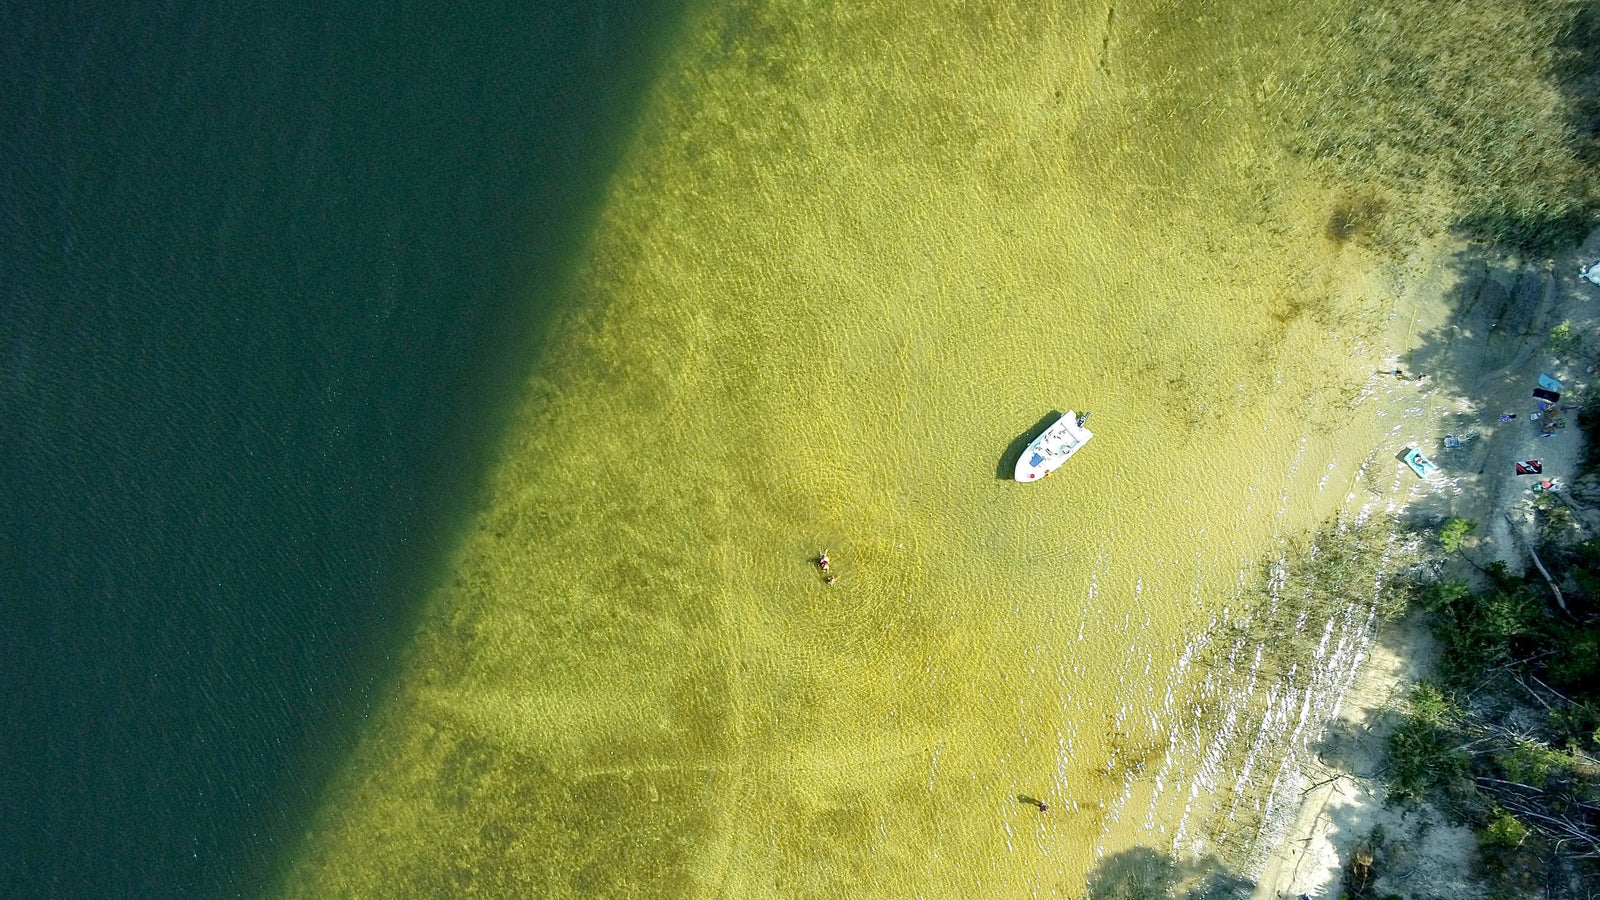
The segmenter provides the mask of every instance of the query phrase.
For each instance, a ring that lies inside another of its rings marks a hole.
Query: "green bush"
[[[1552,779],[1566,772],[1571,760],[1564,754],[1532,741],[1522,740],[1509,752],[1499,756],[1498,760],[1508,780],[1543,790],[1549,788]]]
[[[1409,699],[1406,717],[1389,738],[1387,779],[1391,795],[1398,799],[1419,799],[1432,786],[1454,780],[1466,771],[1467,759],[1451,747],[1450,725],[1459,718],[1460,709],[1433,685],[1423,684],[1414,689]]]
[[[1476,833],[1481,845],[1487,848],[1506,850],[1513,849],[1520,846],[1529,834],[1529,829],[1512,815],[1502,809],[1496,809],[1496,815]]]
[[[1564,321],[1559,325],[1551,330],[1549,338],[1549,350],[1551,354],[1560,357],[1568,354],[1577,348],[1579,340],[1572,327],[1570,321]]]
[[[1544,591],[1540,586],[1506,575],[1502,566],[1495,564],[1487,570],[1494,584],[1493,588],[1474,594],[1464,582],[1450,581],[1433,584],[1423,594],[1423,604],[1434,616],[1434,631],[1443,645],[1441,657],[1443,674],[1448,682],[1458,684],[1473,681],[1486,669],[1504,664],[1526,649],[1526,645],[1541,634],[1545,619]]]
[[[1441,529],[1440,536],[1441,542],[1446,552],[1454,553],[1460,551],[1466,538],[1476,530],[1476,523],[1461,518],[1450,518]]]
[[[1584,594],[1591,598],[1600,596],[1600,541],[1588,540],[1577,543],[1571,548],[1573,577]]]
[[[1433,728],[1443,728],[1452,725],[1459,719],[1461,712],[1459,707],[1436,687],[1430,684],[1421,684],[1414,688],[1408,700],[1408,712],[1411,718]]]
[[[1543,592],[1529,584],[1524,584],[1511,591],[1496,591],[1480,596],[1478,612],[1482,617],[1482,627],[1485,634],[1502,643],[1517,638],[1538,633],[1544,608]]]
[[[1600,745],[1600,704],[1590,701],[1556,708],[1549,713],[1550,726],[1556,738],[1571,749],[1584,750],[1588,747]]]
[[[1588,628],[1584,629],[1560,629],[1553,635],[1556,652],[1547,665],[1547,672],[1552,682],[1563,687],[1592,690],[1600,680],[1600,629]]]
[[[1463,605],[1473,602],[1470,586],[1464,581],[1452,580],[1435,583],[1426,588],[1422,595],[1422,601],[1425,608],[1436,616],[1454,618],[1459,615]]]

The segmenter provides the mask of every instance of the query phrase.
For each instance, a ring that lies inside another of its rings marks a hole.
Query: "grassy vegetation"
[[[1421,541],[1389,516],[1377,515],[1362,519],[1346,518],[1286,546],[1277,558],[1264,564],[1250,590],[1241,599],[1244,609],[1225,623],[1201,664],[1218,671],[1208,684],[1233,686],[1239,693],[1225,692],[1200,698],[1193,707],[1205,710],[1202,730],[1216,734],[1225,719],[1234,723],[1222,770],[1236,772],[1248,770],[1247,754],[1258,760],[1287,760],[1296,754],[1294,729],[1280,727],[1279,714],[1301,715],[1301,702],[1324,693],[1328,682],[1350,658],[1336,659],[1334,649],[1345,635],[1362,632],[1376,620],[1390,618],[1408,609],[1414,582],[1404,574],[1420,560]],[[1220,786],[1213,799],[1226,812],[1224,830],[1210,836],[1229,858],[1246,853],[1255,836],[1264,797],[1273,780],[1270,776]]]
[[[1597,44],[1584,38],[1595,27],[1581,6],[1559,0],[1525,0],[1521,2],[1352,4],[1347,15],[1328,21],[1318,40],[1319,52],[1308,57],[1283,108],[1291,132],[1300,136],[1292,149],[1315,164],[1331,182],[1367,192],[1361,206],[1374,212],[1354,228],[1350,216],[1338,215],[1330,233],[1400,250],[1430,236],[1439,220],[1453,221],[1462,233],[1541,256],[1577,242],[1595,222],[1600,205],[1600,184],[1593,162],[1600,108],[1592,99]]]
[[[1415,537],[1401,530],[1393,517],[1376,516],[1360,521],[1342,519],[1301,541],[1290,543],[1279,558],[1264,564],[1249,613],[1230,622],[1234,636],[1246,638],[1246,645],[1266,647],[1265,666],[1283,672],[1308,664],[1321,633],[1319,624],[1354,607],[1364,610],[1372,607],[1381,619],[1393,618],[1408,608],[1413,587],[1408,579],[1393,574],[1418,562],[1420,549]]]

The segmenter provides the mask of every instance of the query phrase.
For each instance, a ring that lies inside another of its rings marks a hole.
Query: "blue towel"
[[[1546,374],[1541,374],[1538,379],[1540,386],[1545,389],[1554,392],[1559,392],[1561,389],[1561,382]]]

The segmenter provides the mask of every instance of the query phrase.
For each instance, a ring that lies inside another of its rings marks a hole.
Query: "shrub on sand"
[[[1466,771],[1467,759],[1451,745],[1451,726],[1460,716],[1460,709],[1434,685],[1422,684],[1414,689],[1408,701],[1406,718],[1389,737],[1387,779],[1390,795],[1401,800],[1421,799],[1434,785],[1456,779]]]

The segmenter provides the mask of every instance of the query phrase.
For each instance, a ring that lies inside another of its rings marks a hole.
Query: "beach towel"
[[[1532,393],[1534,397],[1552,404],[1559,402],[1560,394],[1555,392],[1546,390],[1541,388],[1534,389]]]
[[[1538,378],[1540,386],[1545,389],[1554,392],[1559,392],[1561,388],[1561,382],[1546,374],[1541,374]]]
[[[1515,465],[1515,470],[1517,475],[1542,474],[1542,460],[1534,459],[1517,462]]]

